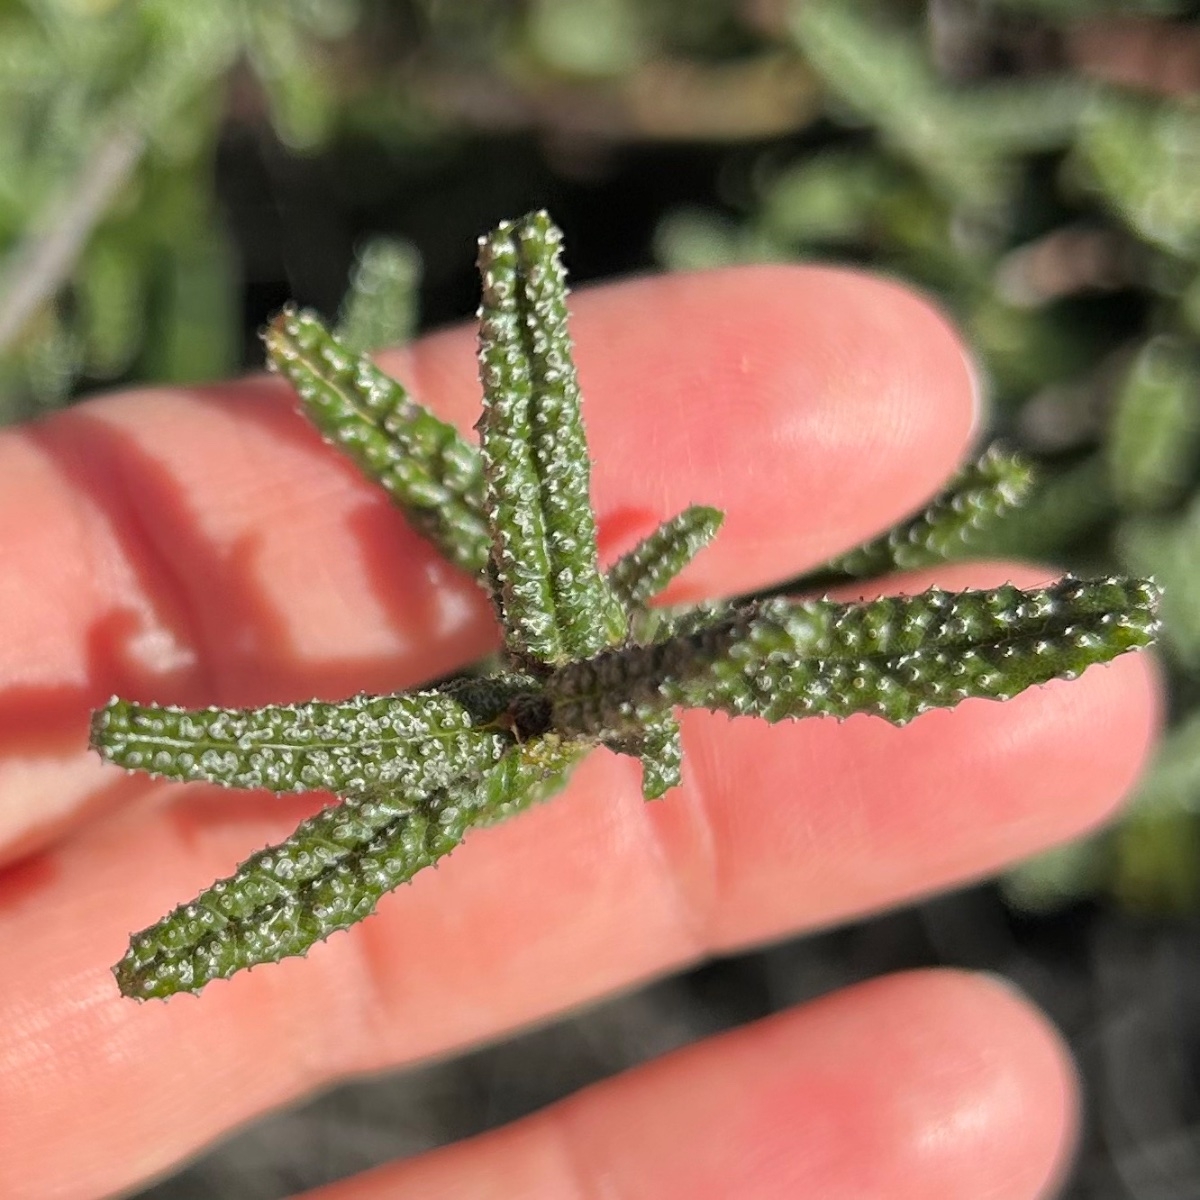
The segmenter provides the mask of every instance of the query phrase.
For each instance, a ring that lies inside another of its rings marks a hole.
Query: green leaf
[[[496,823],[557,794],[568,782],[571,771],[593,746],[590,742],[564,739],[554,731],[520,745],[506,754],[496,766],[483,777],[485,794],[476,823],[481,826]]]
[[[981,528],[972,536],[971,553],[974,557],[1040,559],[1061,557],[1067,549],[1076,545],[1114,515],[1116,506],[1110,483],[1110,470],[1102,452],[1094,452],[1082,459],[1062,467],[1040,466],[1030,489],[1020,506],[1004,515],[1003,519]]]
[[[697,632],[649,645],[614,651],[563,669],[547,680],[555,729],[605,737],[621,737],[669,705],[680,704],[777,721],[785,718],[872,713],[900,726],[928,709],[952,707],[971,697],[1006,699],[1035,684],[1079,675],[1086,667],[1150,643],[1157,634],[1158,591],[1152,583],[1111,578],[1086,582],[1068,577],[1048,587],[1026,591],[1011,586],[952,594],[936,588],[914,597],[888,597],[860,603],[770,600],[749,604]]]
[[[1200,210],[1195,201],[1200,185],[1200,158],[1194,151],[1200,140],[1200,112],[1192,105],[1141,96],[1132,91],[1107,89],[1095,95],[1074,150],[1074,166],[1082,169],[1105,203],[1132,230],[1150,244],[1191,259],[1200,258]]]
[[[1200,668],[1200,604],[1196,603],[1200,581],[1200,494],[1194,493],[1187,507],[1177,514],[1127,518],[1117,525],[1116,546],[1119,558],[1126,567],[1152,576],[1163,588],[1163,645],[1172,658],[1187,672],[1194,673]]]
[[[1150,643],[1158,632],[1158,590],[1152,583],[1114,578],[1085,581],[1067,577],[1047,587],[1027,591],[1012,586],[953,594],[935,588],[915,597],[889,597],[849,606],[826,601],[792,603],[768,602],[762,610],[730,622],[741,627],[731,647],[708,679],[695,678],[678,689],[694,703],[739,715],[754,714],[771,721],[792,717],[870,713],[900,726],[929,709],[953,707],[967,698],[1009,699],[1027,688],[1056,678],[1073,679],[1089,666]]]
[[[640,758],[643,767],[642,788],[644,799],[651,800],[661,798],[665,793],[682,782],[682,765],[683,753],[680,726],[672,713],[668,712],[647,718],[640,733],[605,742],[608,748],[625,755]]]
[[[468,771],[477,774],[499,758],[512,741],[502,730],[484,727],[471,709],[448,692],[419,692],[386,696],[361,695],[338,703],[312,702],[250,709],[189,709],[140,705],[114,698],[92,718],[92,744],[107,761],[157,777],[178,781],[205,781],[231,787],[264,788],[278,793],[326,790],[345,796],[377,785],[426,791]]]
[[[627,609],[642,605],[665,587],[713,538],[723,522],[724,514],[716,508],[692,505],[667,521],[613,565],[606,576],[610,589]]]
[[[647,645],[665,642],[673,638],[695,634],[731,616],[739,608],[736,603],[729,601],[718,601],[685,606],[653,608],[635,611],[631,619],[631,640],[638,645]]]
[[[1106,839],[1088,838],[1056,846],[1020,863],[1005,874],[1000,884],[1005,900],[1018,911],[1039,914],[1053,912],[1094,893],[1100,889],[1109,870],[1112,853]]]
[[[414,526],[437,546],[451,562],[473,573],[482,573],[487,561],[489,534],[483,511],[483,473],[478,451],[454,429],[411,399],[406,390],[363,356],[353,354],[333,336],[314,313],[287,308],[274,319],[264,334],[269,366],[293,385],[309,418],[329,441],[347,453],[367,476],[381,485],[403,509]]]
[[[595,521],[589,498],[590,466],[566,321],[566,282],[559,256],[561,233],[541,211],[502,225],[480,241],[479,268],[483,281],[479,357],[485,409],[479,424],[486,482],[486,502],[492,533],[492,572],[509,651],[519,658],[551,665],[594,653],[624,636],[624,613],[598,570]]]
[[[963,468],[922,513],[875,539],[831,561],[822,573],[862,577],[880,575],[893,570],[908,570],[961,556],[971,551],[975,539],[1022,503],[1034,482],[1031,469],[1024,460],[991,445],[979,459]]]
[[[335,334],[341,345],[351,353],[367,353],[389,345],[403,344],[411,340],[416,328],[417,292],[421,270],[420,257],[411,243],[398,239],[378,237],[371,240],[359,251],[349,290],[342,303],[339,322]]]
[[[789,7],[787,22],[792,38],[807,62],[833,96],[875,130],[887,147],[915,165],[948,196],[976,203],[989,199],[997,188],[996,165],[984,147],[975,145],[960,133],[953,118],[953,98],[935,74],[916,29],[911,24],[889,21],[863,5],[840,0],[809,0]]]
[[[222,880],[148,929],[132,936],[129,950],[113,970],[122,993],[133,998],[165,997],[180,991],[198,991],[209,982],[258,964],[304,954],[314,943],[369,916],[382,896],[455,849],[471,826],[524,808],[562,785],[578,751],[573,747],[543,745],[530,750],[515,746],[481,778],[441,786],[423,795],[382,788],[348,798],[304,821],[287,841],[253,855],[229,879]]]
[[[1123,505],[1144,510],[1164,509],[1182,497],[1187,491],[1200,443],[1200,361],[1194,348],[1181,338],[1160,336],[1149,339],[1132,359],[1114,403],[1110,433],[1106,448],[1114,492]]]

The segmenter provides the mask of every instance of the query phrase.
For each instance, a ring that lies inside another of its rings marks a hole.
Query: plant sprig
[[[696,505],[673,517],[607,570],[600,571],[579,388],[571,358],[560,231],[540,212],[503,224],[481,241],[480,374],[485,397],[478,449],[418,404],[365,357],[352,353],[312,314],[286,309],[265,333],[269,364],[293,383],[308,416],[404,509],[419,531],[488,590],[505,633],[505,654],[499,670],[419,691],[243,710],[159,708],[114,698],[93,720],[92,743],[108,762],[165,778],[277,791],[329,790],[339,797],[282,843],[253,855],[231,875],[134,937],[114,973],[123,994],[143,999],[198,989],[245,968],[296,954],[371,914],[380,897],[454,849],[471,828],[502,819],[561,789],[576,761],[598,744],[641,760],[646,799],[657,798],[681,782],[683,755],[677,709],[694,707],[774,721],[805,716],[871,714],[901,725],[930,708],[949,708],[972,696],[1005,699],[1034,684],[1074,675],[1155,638],[1157,591],[1148,581],[1066,579],[1046,588],[926,593],[855,603],[777,597],[661,611],[648,604],[716,534],[722,514]],[[1014,501],[1025,480],[1020,465],[995,453],[985,457],[913,523],[830,566],[845,573],[939,559]]]

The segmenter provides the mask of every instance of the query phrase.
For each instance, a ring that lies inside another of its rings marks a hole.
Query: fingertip
[[[346,1200],[398,1194],[550,1197],[608,1195],[628,1200],[704,1200],[735,1196],[743,1200],[786,1200],[805,1195],[837,1200],[883,1195],[893,1200],[975,1197],[1014,1200],[1043,1196],[1064,1174],[1075,1140],[1078,1106],[1075,1072],[1058,1033],[1008,983],[945,969],[910,973],[875,980],[695,1045],[601,1083],[523,1122],[334,1188],[321,1196]]]
[[[685,276],[640,280],[580,298],[578,358],[582,380],[618,401],[588,414],[598,450],[595,490],[602,523],[642,509],[656,521],[692,503],[710,503],[726,512],[725,527],[685,581],[693,594],[722,594],[734,579],[741,590],[752,589],[798,572],[878,533],[934,494],[966,453],[974,420],[973,386],[961,342],[943,316],[915,293],[886,279],[831,267],[761,265]],[[626,305],[655,317],[636,324],[619,318]],[[624,522],[629,543],[648,531]],[[658,359],[664,368],[648,376],[643,365]]]
[[[732,1130],[778,1141],[775,1154],[761,1154],[763,1184],[736,1194],[761,1196],[818,1195],[834,1198],[879,1194],[902,1200],[935,1197],[987,1197],[991,1200],[1023,1200],[1042,1195],[1064,1174],[1074,1149],[1079,1110],[1077,1075],[1059,1031],[1007,980],[951,969],[902,972],[852,987],[744,1031],[754,1037],[755,1096]]]
[[[994,1039],[998,1052],[985,1069],[982,1091],[999,1099],[992,1134],[1001,1145],[1006,1143],[1012,1155],[1013,1182],[1008,1195],[1038,1197],[1054,1195],[1070,1170],[1077,1149],[1081,1109],[1080,1076],[1068,1045],[1060,1030],[1011,978],[997,973],[948,970],[940,973],[951,988],[961,988],[962,1003],[982,1040]],[[963,1145],[966,1157],[974,1157],[976,1146]]]
[[[856,1018],[863,1027],[890,1027],[887,1075],[904,1082],[890,1094],[891,1103],[880,1110],[877,1136],[896,1151],[896,1177],[925,1181],[912,1196],[987,1196],[1005,1200],[1049,1195],[1065,1174],[1075,1149],[1080,1103],[1077,1071],[1060,1032],[1011,980],[999,975],[943,969],[891,975],[828,998],[829,1020],[846,1030]],[[862,1053],[874,1064],[868,1037]]]
[[[962,341],[940,309],[904,285],[863,272],[827,266],[766,264],[628,280],[578,292],[572,299],[572,333],[595,465],[592,479],[604,550],[610,557],[631,547],[664,519],[693,503],[713,504],[727,514],[723,531],[688,574],[688,594],[749,590],[796,573],[882,530],[936,492],[967,451],[978,415],[978,386]],[[470,330],[459,326],[382,357],[381,362],[463,428],[473,424],[479,405]]]
[[[1103,746],[1102,757],[1108,768],[1107,785],[1084,798],[1091,802],[1075,813],[1075,823],[1063,840],[1079,837],[1113,820],[1130,800],[1151,761],[1166,718],[1166,683],[1161,662],[1152,649],[1127,653],[1109,663],[1090,669],[1078,682],[1086,685],[1070,693],[1059,684],[1060,689],[1082,709],[1075,720],[1081,728],[1092,728],[1096,747]]]
[[[1161,663],[1153,648],[1144,648],[1092,666],[1076,679],[1056,679],[1022,693],[1000,709],[1009,731],[994,737],[992,760],[1000,760],[1031,738],[1043,743],[1041,778],[1026,770],[1031,792],[1058,797],[1058,803],[1045,805],[1044,812],[1059,828],[1041,833],[1045,845],[1078,837],[1111,819],[1128,800],[1151,757],[1166,720],[1167,685]],[[996,587],[1008,583],[1024,588],[1040,587],[1062,576],[1062,570],[1028,562],[984,561],[946,564],[892,578],[887,589],[914,594],[934,584],[952,590]],[[996,711],[991,702],[974,702],[980,712]]]

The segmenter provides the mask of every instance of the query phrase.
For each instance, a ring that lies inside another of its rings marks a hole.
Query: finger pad
[[[756,587],[808,566],[886,526],[937,488],[965,451],[974,419],[973,378],[959,339],[938,312],[906,288],[862,274],[830,267],[762,266],[632,281],[581,292],[573,299],[576,358],[585,397],[585,415],[596,460],[592,481],[606,553],[624,552],[663,519],[692,503],[711,504],[727,512],[726,527],[676,595]],[[452,329],[383,362],[445,400],[444,412],[464,426],[476,419],[478,388],[464,350],[468,331]],[[780,512],[806,516],[781,522]]]
[[[618,1195],[632,1197],[861,1197],[1030,1197],[1057,1172],[1068,1145],[1074,1104],[1071,1069],[1058,1039],[1039,1017],[998,986],[951,972],[897,976],[872,982],[679,1054],[567,1105],[574,1138],[597,1173],[618,1174]]]

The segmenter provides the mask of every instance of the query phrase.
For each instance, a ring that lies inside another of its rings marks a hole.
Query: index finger
[[[9,634],[0,644],[0,860],[43,843],[85,809],[128,802],[144,785],[103,768],[86,750],[88,713],[114,693],[155,703],[242,705],[395,690],[451,669],[494,645],[493,622],[477,586],[442,561],[377,490],[310,429],[279,382],[258,378],[220,387],[145,391],[104,397],[0,438],[0,618]],[[969,368],[955,336],[932,309],[901,287],[848,271],[799,267],[758,267],[621,284],[580,294],[573,323],[591,450],[602,554],[614,557],[690,502],[713,503],[728,514],[722,534],[678,582],[676,598],[744,591],[787,577],[878,531],[934,490],[963,454],[974,416]],[[423,402],[468,429],[479,411],[472,331],[457,327],[383,359]]]

